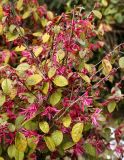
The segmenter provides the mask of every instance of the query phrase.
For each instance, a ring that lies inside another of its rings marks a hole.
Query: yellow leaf
[[[46,94],[48,93],[49,89],[49,82],[45,82],[47,83],[44,83],[42,90],[43,93]]]
[[[4,50],[5,54],[5,59],[4,60],[5,64],[8,64],[10,57],[10,51],[8,50]]]
[[[0,5],[0,21],[2,19],[3,15],[3,9],[1,3]]]
[[[103,70],[106,76],[107,73],[107,75],[111,72],[112,68],[112,66],[109,60],[105,59],[103,59],[102,62]]]
[[[84,81],[90,84],[90,82],[91,82],[89,77],[86,75],[82,73],[79,73],[79,74]]]
[[[21,10],[21,9],[23,5],[23,0],[18,0],[17,3],[17,9],[20,10]]]
[[[65,53],[61,48],[57,53],[56,57],[58,62],[61,62],[65,56]]]
[[[3,33],[3,26],[0,22],[0,35],[4,34]]]
[[[81,139],[84,125],[82,124],[84,123],[79,123],[81,122],[77,123],[73,126],[71,133],[71,136],[74,142],[76,143]]]
[[[25,12],[22,17],[24,19],[28,18],[31,14],[31,10],[30,12],[29,10]]]
[[[55,144],[55,146],[59,146],[62,142],[63,140],[63,135],[62,131],[58,130],[54,131],[51,135],[51,139],[52,138]]]
[[[4,79],[1,85],[3,92],[8,95],[11,93],[12,85],[12,81],[9,79]]]
[[[97,10],[94,10],[92,11],[97,18],[101,19],[102,17],[102,16],[101,12]]]
[[[9,95],[12,101],[14,99],[17,94],[17,89],[16,88],[12,88],[11,91],[10,95]]]
[[[47,11],[47,17],[49,20],[53,20],[54,17],[53,12],[49,11]]]
[[[43,79],[41,75],[37,74],[35,74],[30,76],[29,76],[26,81],[26,84],[30,86],[35,85],[42,81],[42,79]]]
[[[48,136],[45,136],[44,139],[47,146],[50,151],[53,152],[55,151],[55,146],[54,142],[52,138]]]
[[[49,69],[51,70],[48,71],[48,77],[51,78],[55,75],[56,71],[56,68],[53,67]]]
[[[39,123],[39,128],[40,128],[42,132],[47,133],[49,132],[49,126],[48,122],[44,121],[43,121]]]
[[[15,147],[16,147],[18,151],[23,152],[26,150],[27,146],[27,140],[24,134],[23,134],[19,132],[19,133],[16,134],[15,143]]]
[[[56,86],[63,87],[67,85],[68,85],[68,81],[64,76],[58,75],[54,78],[53,82]]]
[[[49,41],[50,35],[47,33],[45,33],[42,38],[43,43],[45,43]]]
[[[6,99],[5,95],[0,95],[0,107],[5,103]]]
[[[26,48],[25,46],[21,45],[22,46],[17,46],[15,49],[16,52],[24,51]]]
[[[50,103],[53,107],[55,105],[60,101],[62,96],[61,92],[57,91],[51,95],[50,98]]]
[[[21,63],[23,64],[19,64],[16,69],[19,73],[23,73],[24,72],[30,68],[30,65],[27,63]]]
[[[37,32],[33,33],[33,36],[37,37],[41,37],[42,36],[42,32],[38,31],[40,32]]]
[[[39,56],[43,49],[42,46],[37,47],[39,46],[35,47],[33,50],[34,55],[37,57]]]
[[[70,115],[66,115],[66,116],[62,118],[62,120],[64,127],[68,127],[67,128],[69,127],[71,123],[71,119]]]

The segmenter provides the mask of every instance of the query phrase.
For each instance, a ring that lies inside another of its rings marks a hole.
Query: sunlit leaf
[[[65,127],[69,127],[71,123],[71,119],[70,115],[67,115],[63,117],[62,120],[63,124]]]
[[[16,149],[15,145],[11,145],[9,146],[7,151],[10,158],[14,158],[16,153]]]
[[[57,61],[60,62],[62,61],[65,56],[65,52],[61,49],[57,52],[56,57]]]
[[[42,81],[42,79],[43,79],[41,75],[37,74],[35,74],[30,76],[29,76],[26,81],[26,84],[30,86],[35,85]]]
[[[39,123],[39,128],[40,128],[42,132],[47,133],[49,132],[49,126],[48,122],[44,121],[43,121]]]
[[[49,41],[50,35],[47,33],[46,33],[42,36],[42,40],[44,44],[45,43]]]
[[[30,68],[30,65],[27,63],[22,63],[18,65],[16,69],[19,73],[22,73]]]
[[[42,91],[44,94],[47,94],[49,90],[49,82],[45,82],[43,86]]]
[[[25,50],[27,48],[25,46],[21,45],[22,46],[17,46],[15,49],[16,52],[20,52]]]
[[[55,75],[56,71],[56,68],[52,67],[51,67],[48,72],[48,77],[51,78]]]
[[[53,106],[57,104],[61,99],[62,95],[60,91],[57,91],[53,93],[50,97],[50,104]]]
[[[89,77],[86,75],[82,73],[79,73],[80,77],[86,82],[90,84],[91,81]]]
[[[33,33],[33,36],[37,37],[41,37],[42,36],[42,32],[38,31],[40,32],[37,32]]]
[[[120,68],[124,68],[124,57],[121,57],[119,60],[119,64]]]
[[[105,74],[109,74],[111,72],[112,68],[112,66],[109,60],[105,59],[103,59],[102,62],[103,69],[105,73]]]
[[[14,99],[17,94],[17,88],[12,88],[9,96],[11,99],[12,101]]]
[[[15,143],[15,145],[18,151],[23,152],[26,150],[27,146],[27,141],[25,135],[19,132],[16,134]]]
[[[28,18],[31,14],[31,11],[29,10],[25,12],[22,17],[24,19]]]
[[[68,85],[68,81],[64,76],[58,75],[54,78],[54,80],[53,81],[56,86],[63,87]]]
[[[45,136],[44,139],[47,146],[50,151],[53,152],[55,151],[55,144],[52,138],[48,136]]]
[[[56,146],[59,146],[62,142],[63,139],[63,135],[62,131],[58,130],[54,131],[51,135],[51,136]]]
[[[75,145],[75,143],[70,141],[65,141],[67,142],[63,143],[62,148],[65,150],[67,150],[71,148]]]
[[[24,152],[19,152],[21,151],[16,150],[15,156],[15,160],[24,160]]]
[[[71,136],[74,142],[76,143],[82,138],[83,126],[84,126],[83,123],[79,123],[81,122],[77,123],[73,126],[71,133]]]
[[[9,94],[11,93],[12,85],[12,81],[9,79],[4,79],[1,85],[3,92],[8,95]]]
[[[5,95],[0,95],[0,107],[5,103],[6,99]]]
[[[18,10],[21,10],[23,4],[23,0],[18,0],[17,2],[17,6],[16,6]]]
[[[101,12],[97,10],[94,10],[92,11],[97,18],[101,19],[102,17],[102,16]]]
[[[38,57],[42,51],[43,50],[42,46],[38,46],[34,48],[33,51],[35,56]]]

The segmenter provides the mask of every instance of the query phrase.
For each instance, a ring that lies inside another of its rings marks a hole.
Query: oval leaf
[[[58,130],[54,131],[51,135],[51,136],[56,146],[58,146],[62,143],[63,139],[63,135],[62,131]]]
[[[51,78],[55,75],[56,71],[56,68],[53,67],[49,69],[51,70],[48,71],[48,77]]]
[[[51,95],[50,98],[50,103],[53,107],[55,105],[60,101],[62,96],[61,92],[57,91]]]
[[[7,151],[10,158],[14,158],[16,153],[16,149],[15,145],[11,145],[9,146]]]
[[[31,75],[31,76],[27,78],[26,83],[26,84],[30,86],[35,85],[42,81],[42,76],[38,74],[33,74],[35,75]]]
[[[54,80],[53,81],[56,86],[63,87],[67,85],[68,85],[68,81],[64,76],[58,75],[54,78]]]
[[[119,60],[119,64],[120,68],[124,68],[124,57],[121,57]]]
[[[47,133],[49,132],[49,126],[48,122],[44,121],[43,121],[39,123],[39,126],[42,132]]]
[[[21,133],[17,133],[16,136],[15,141],[15,145],[18,151],[23,152],[26,150],[27,146],[27,141],[25,135]]]
[[[115,101],[111,101],[113,102],[110,102],[107,106],[109,112],[111,113],[115,110],[116,106],[116,102]]]
[[[97,10],[94,10],[92,11],[97,18],[101,19],[102,17],[102,16],[101,12]]]
[[[48,136],[45,136],[44,139],[47,146],[50,151],[53,152],[55,151],[55,146],[54,142],[52,138]]]
[[[105,75],[110,73],[112,69],[112,66],[109,60],[105,59],[103,59],[102,62],[102,64]]]
[[[74,125],[71,132],[71,136],[74,142],[76,143],[81,139],[83,130],[83,125],[84,127],[83,123],[78,123]]]
[[[71,119],[70,115],[68,115],[62,118],[63,125],[66,127],[69,127],[71,123]]]
[[[8,95],[9,94],[11,93],[12,85],[12,81],[9,79],[4,79],[1,85],[3,92]]]
[[[0,98],[0,107],[5,103],[6,99],[5,95],[1,95]]]

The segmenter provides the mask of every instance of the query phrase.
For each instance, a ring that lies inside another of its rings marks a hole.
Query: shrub
[[[103,153],[110,150],[109,145],[111,131],[106,122],[110,119],[112,112],[116,109],[117,103],[124,99],[120,87],[123,80],[123,76],[113,78],[114,74],[119,70],[124,68],[123,57],[119,58],[119,53],[114,54],[112,53],[123,48],[123,44],[118,45],[113,51],[102,58],[100,62],[96,59],[94,59],[94,55],[101,46],[101,42],[97,38],[97,32],[94,25],[94,15],[101,19],[101,13],[95,9],[88,15],[81,12],[79,8],[75,8],[69,13],[64,13],[58,17],[54,17],[53,13],[47,10],[45,6],[40,6],[36,0],[21,0],[14,2],[1,2],[0,12],[1,22],[1,27],[0,78],[0,82],[1,86],[0,91],[0,104],[1,108],[0,117],[0,128],[1,156],[7,159],[15,158],[16,160],[45,158],[48,154],[52,160],[69,154],[73,159],[79,155],[83,155],[87,158],[93,158],[104,157]],[[120,126],[116,131],[117,142],[121,140],[123,126]],[[123,149],[119,144],[115,150],[118,153],[123,153]],[[116,84],[113,88],[107,84],[113,84],[115,78]]]

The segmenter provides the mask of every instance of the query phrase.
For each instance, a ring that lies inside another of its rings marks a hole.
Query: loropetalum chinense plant
[[[121,91],[122,82],[124,78],[121,74],[119,78],[114,75],[122,69],[122,74],[124,67],[124,57],[120,57],[119,50],[123,49],[124,43],[118,46],[104,57],[101,57],[101,61],[96,64],[97,60],[94,61],[93,57],[101,46],[100,42],[97,38],[97,32],[94,25],[94,15],[99,18],[101,17],[100,11],[94,10],[88,15],[81,12],[79,8],[75,8],[69,13],[64,13],[60,16],[56,17],[43,6],[39,6],[36,0],[29,1],[27,0],[21,0],[14,2],[8,1],[2,1],[0,8],[0,17],[1,19],[0,30],[1,37],[0,66],[0,129],[1,159],[10,159],[21,160],[25,159],[34,160],[40,158],[44,160],[46,156],[50,156],[50,159],[56,159],[68,155],[73,159],[81,155],[88,159],[103,159],[105,151],[109,151],[119,153],[119,157],[123,156],[123,146],[119,143],[123,134],[124,127],[122,124],[115,132],[117,144],[116,148],[112,151],[109,143],[111,131],[106,122],[111,118],[111,114],[116,108],[117,104],[123,100],[123,95]],[[108,83],[113,85],[113,87],[108,86]]]

